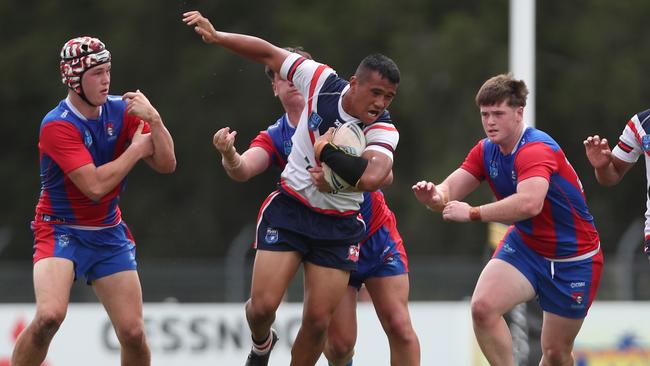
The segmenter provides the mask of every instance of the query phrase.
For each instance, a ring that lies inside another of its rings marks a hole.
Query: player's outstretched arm
[[[253,177],[262,173],[270,166],[269,158],[267,153],[262,147],[251,147],[242,154],[239,154],[234,146],[237,132],[231,131],[229,127],[225,127],[218,130],[213,137],[213,144],[222,157],[222,165],[229,176],[234,180],[240,182],[246,181]]]
[[[176,165],[176,160],[174,150],[174,144],[171,135],[165,126],[158,112],[139,89],[134,92],[128,92],[123,95],[123,99],[127,104],[126,110],[128,114],[136,116],[149,123],[151,134],[151,140],[153,144],[153,155],[144,158],[145,161],[151,168],[160,173],[171,173],[175,171]]]
[[[607,186],[612,186],[620,182],[627,171],[631,168],[633,164],[625,162],[613,156],[606,137],[601,139],[597,134],[586,138],[583,142],[585,148],[585,152],[588,159],[594,170],[597,181],[602,185]]]
[[[411,187],[417,199],[427,207],[432,210],[441,212],[450,201],[455,200],[461,200],[474,190],[480,185],[480,181],[471,174],[463,169],[459,168],[451,174],[441,183],[437,185],[426,181],[420,181]]]
[[[290,53],[286,50],[276,46],[263,39],[253,36],[217,31],[208,19],[203,16],[200,12],[196,11],[183,12],[183,21],[189,26],[193,26],[196,33],[201,36],[205,43],[218,45],[224,47],[241,56],[266,65],[275,72],[279,72],[283,62]]]
[[[104,196],[115,188],[126,176],[133,167],[140,159],[148,157],[152,155],[154,150],[151,134],[142,134],[142,130],[145,122],[141,122],[134,134],[130,145],[118,158],[108,163],[98,167],[93,164],[87,164],[69,172],[68,176],[79,190],[90,199],[97,202]]]

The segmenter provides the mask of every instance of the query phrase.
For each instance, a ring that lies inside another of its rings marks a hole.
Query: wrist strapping
[[[480,206],[476,206],[478,207],[471,207],[469,212],[469,216],[471,221],[481,221],[481,215]]]
[[[326,164],[338,175],[349,184],[356,187],[368,164],[367,160],[361,157],[354,156],[346,153],[335,145],[331,143],[326,144],[320,152],[320,161]]]

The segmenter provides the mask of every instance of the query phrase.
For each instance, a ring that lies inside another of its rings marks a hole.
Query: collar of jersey
[[[85,121],[89,120],[84,116],[75,108],[73,104],[70,100],[68,95],[68,97],[66,97],[65,102],[67,106],[70,110],[74,114],[80,119]],[[98,119],[102,116],[103,106],[100,106],[100,109],[99,114],[97,118]]]

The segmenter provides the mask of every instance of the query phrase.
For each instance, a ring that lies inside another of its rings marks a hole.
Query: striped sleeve
[[[286,58],[281,67],[280,74],[281,77],[293,83],[296,87],[307,100],[317,91],[331,74],[335,74],[334,70],[328,66],[305,58],[298,54],[292,53]]]
[[[399,139],[399,133],[395,126],[391,123],[383,122],[376,122],[364,128],[367,145],[365,151],[370,150],[377,151],[387,155],[392,161],[394,152],[397,146]]]
[[[639,120],[638,115],[634,115],[628,122],[621,135],[617,144],[612,151],[612,154],[620,160],[630,163],[635,163],[643,152],[642,135],[646,135]]]

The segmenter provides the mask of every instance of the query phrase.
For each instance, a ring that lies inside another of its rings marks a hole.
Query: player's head
[[[483,127],[487,136],[492,142],[508,149],[513,148],[520,136],[523,125],[523,114],[528,92],[528,90],[523,80],[515,80],[512,74],[501,74],[488,79],[479,90],[475,99],[476,103],[479,107]]]
[[[528,93],[528,89],[524,81],[515,79],[511,73],[494,76],[487,80],[480,88],[475,98],[477,106],[483,106],[499,104],[505,101],[509,107],[525,107]]]
[[[380,117],[390,104],[395,96],[400,79],[400,72],[394,61],[386,56],[381,54],[372,54],[363,59],[356,71],[354,76],[350,80],[350,90],[344,97],[344,108],[349,113],[362,121],[366,124],[370,124]]]
[[[275,72],[267,66],[265,68],[265,73],[271,81],[274,95],[279,98],[285,109],[293,108],[302,109],[305,103],[302,95],[293,84],[293,83],[283,79]],[[312,59],[312,56],[301,47],[285,47],[289,52],[296,53],[308,59]]]
[[[60,70],[63,84],[80,96],[87,103],[94,106],[99,106],[105,102],[108,92],[108,87],[110,83],[110,65],[111,57],[110,53],[106,48],[103,42],[96,38],[87,36],[73,38],[66,42],[62,48],[60,54]]]

